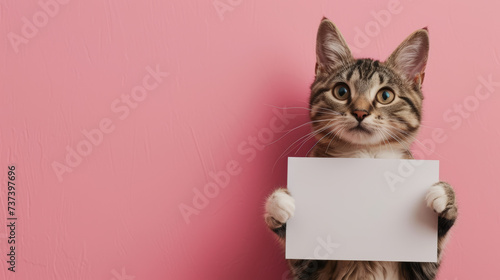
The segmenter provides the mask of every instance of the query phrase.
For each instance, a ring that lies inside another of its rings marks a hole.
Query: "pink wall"
[[[425,101],[424,127],[414,148],[427,158],[441,160],[441,178],[454,184],[459,202],[460,216],[447,250],[439,279],[498,279],[497,265],[500,257],[499,152],[500,129],[498,113],[500,106],[500,38],[499,5],[493,1],[394,1],[261,1],[239,0],[197,1],[142,1],[56,0],[26,1],[1,0],[0,5],[0,125],[1,184],[0,223],[7,223],[7,166],[16,165],[16,273],[7,270],[8,234],[5,227],[0,228],[0,279],[112,279],[211,279],[286,279],[284,256],[261,218],[264,198],[275,187],[286,183],[286,156],[293,156],[296,149],[280,158],[285,149],[309,130],[304,126],[285,136],[279,129],[289,130],[307,121],[306,111],[301,109],[288,110],[288,116],[276,107],[307,107],[308,87],[313,80],[315,32],[322,16],[327,16],[338,25],[357,56],[384,59],[412,31],[428,25],[431,38],[431,50],[424,87]],[[211,199],[197,201],[199,208],[185,221],[179,207],[193,206],[194,191],[206,188]],[[224,188],[214,188],[211,172],[222,174],[231,171]],[[303,156],[313,144],[307,143],[296,155]],[[85,154],[79,160],[70,150]],[[83,130],[90,134],[93,144],[84,135]],[[249,144],[255,136],[255,148]]]

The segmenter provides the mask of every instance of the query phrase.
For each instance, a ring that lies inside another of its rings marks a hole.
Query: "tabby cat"
[[[421,122],[423,96],[421,89],[429,48],[428,32],[426,28],[417,30],[404,40],[385,62],[369,59],[354,59],[349,48],[336,26],[325,17],[319,26],[316,45],[317,57],[315,79],[312,85],[309,103],[310,115],[313,131],[318,141],[311,152],[311,156],[318,157],[365,158],[390,158],[413,159],[409,147],[415,138]],[[457,208],[454,191],[450,185],[444,182],[438,182],[430,187],[425,201],[438,215],[438,263],[414,262],[344,261],[310,260],[288,260],[294,279],[342,280],[355,279],[377,280],[388,279],[421,280],[435,279],[441,260],[442,252],[447,234],[457,218]],[[274,191],[267,199],[265,210],[265,222],[284,245],[287,220],[294,214],[295,206],[294,199],[286,189],[281,188]]]

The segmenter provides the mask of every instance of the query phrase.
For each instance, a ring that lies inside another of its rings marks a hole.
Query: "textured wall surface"
[[[288,279],[283,253],[262,220],[263,200],[275,187],[286,184],[286,156],[304,156],[314,143],[290,146],[308,131],[306,109],[280,109],[284,107],[307,107],[308,89],[314,74],[316,29],[323,15],[335,22],[358,57],[371,57],[384,60],[405,37],[418,28],[429,26],[431,47],[424,85],[424,122],[418,141],[413,147],[419,158],[440,160],[441,178],[455,186],[461,213],[446,251],[439,280],[497,279],[500,254],[499,154],[500,62],[500,6],[495,1],[413,1],[409,0],[357,1],[252,1],[248,0],[186,1],[51,0],[29,1],[0,0],[0,221],[8,225],[8,165],[16,168],[15,274],[8,270],[10,228],[0,227],[0,279],[246,279]]]

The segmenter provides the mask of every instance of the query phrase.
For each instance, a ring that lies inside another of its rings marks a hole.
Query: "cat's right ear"
[[[421,86],[425,75],[425,69],[428,57],[429,49],[429,34],[427,28],[423,28],[416,31],[406,38],[390,56],[387,60],[386,63],[392,67],[406,79],[415,83]]]
[[[341,65],[348,63],[354,59],[348,46],[337,27],[332,22],[324,17],[318,29],[316,47],[316,54],[317,58],[316,65],[316,75],[323,73],[328,73],[333,69]]]

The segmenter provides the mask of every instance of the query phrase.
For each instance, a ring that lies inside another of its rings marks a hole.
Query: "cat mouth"
[[[363,133],[371,134],[371,131],[365,127],[360,124],[362,123],[360,123],[356,126],[351,128],[350,131],[362,132]]]

